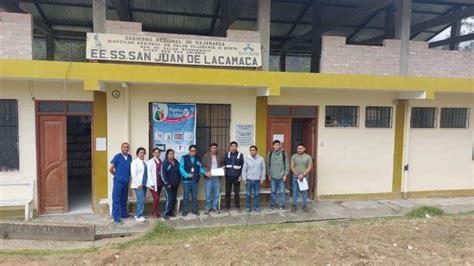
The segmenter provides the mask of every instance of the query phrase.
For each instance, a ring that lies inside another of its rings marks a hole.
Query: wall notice
[[[236,124],[236,130],[235,134],[237,143],[241,146],[249,146],[254,144],[254,125],[252,124]]]
[[[240,42],[220,40],[202,40],[175,38],[146,36],[142,35],[128,35],[97,33],[87,33],[86,52],[86,58],[93,60],[103,60],[171,64],[236,67],[256,68],[262,66],[261,57],[261,44],[252,42]]]

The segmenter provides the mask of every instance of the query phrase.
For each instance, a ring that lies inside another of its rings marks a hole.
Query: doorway
[[[297,144],[303,143],[306,148],[306,153],[310,155],[313,159],[313,169],[310,173],[308,178],[309,186],[308,196],[312,199],[316,199],[317,169],[316,161],[317,157],[317,138],[318,106],[268,106],[268,119],[267,144],[268,150],[272,150],[272,143],[276,138],[282,142],[282,148],[287,152],[289,156],[296,153]],[[291,190],[291,182],[287,182],[287,187]]]
[[[39,214],[47,214],[73,212],[92,212],[92,102],[45,101],[36,101],[37,119],[37,138],[38,184]]]
[[[67,116],[67,160],[68,206],[69,212],[92,212],[92,184],[91,151],[91,121],[90,116]]]

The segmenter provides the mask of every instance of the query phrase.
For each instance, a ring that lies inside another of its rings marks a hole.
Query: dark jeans
[[[112,216],[115,222],[118,222],[122,219],[120,218],[124,218],[128,217],[127,205],[128,201],[128,183],[124,183],[119,181],[114,180],[112,198]]]
[[[163,215],[168,216],[169,216],[174,213],[174,209],[177,195],[178,187],[172,187],[170,188],[166,188],[166,202],[164,211]]]
[[[260,184],[260,180],[247,180],[246,183],[246,207],[247,209],[251,209],[251,197],[253,193],[254,201],[254,209],[259,209],[259,198]]]
[[[184,189],[183,202],[183,213],[188,212],[189,200],[189,194],[191,194],[192,204],[192,212],[196,212],[197,210],[197,199],[198,187],[198,183],[196,182],[190,181],[192,182],[183,182]]]
[[[233,185],[234,191],[234,204],[235,208],[240,208],[240,194],[239,196],[240,190],[240,182],[238,181],[238,177],[234,178],[226,176],[226,180],[225,197],[225,207],[230,210],[230,204],[232,188]]]

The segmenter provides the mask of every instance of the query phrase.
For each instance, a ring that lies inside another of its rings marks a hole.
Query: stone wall
[[[30,14],[22,14],[16,13],[0,12],[0,59],[17,59],[32,60],[32,18]]]
[[[321,65],[321,73],[348,74],[387,75],[399,75],[399,70],[400,40],[385,40],[383,46],[347,45],[345,37],[324,36],[322,44]],[[428,49],[428,43],[424,42],[410,41],[409,67],[408,76],[415,76],[449,77],[456,78],[474,78],[474,52],[440,50],[436,49]]]

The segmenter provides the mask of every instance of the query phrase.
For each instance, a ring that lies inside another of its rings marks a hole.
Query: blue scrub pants
[[[128,199],[128,182],[126,183],[120,181],[114,180],[112,198],[112,216],[115,222],[120,222],[121,218],[125,218],[128,217],[127,205]]]

